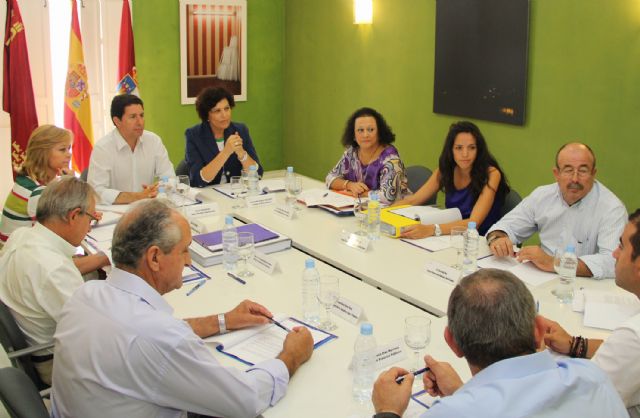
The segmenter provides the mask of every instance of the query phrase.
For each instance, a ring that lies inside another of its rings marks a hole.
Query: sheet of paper
[[[267,179],[259,181],[259,189],[266,193],[281,191],[285,191],[285,185],[284,178],[275,178],[273,179]]]
[[[451,240],[449,235],[445,236],[435,237],[435,236],[419,239],[415,239],[411,240],[402,238],[401,240],[407,243],[433,252],[443,250],[451,247]]]
[[[404,414],[403,415],[404,418],[419,418],[433,404],[437,398],[431,397],[426,391],[422,390],[411,395],[410,401]],[[421,375],[415,378],[420,379]]]
[[[356,201],[352,196],[348,196],[325,189],[310,189],[302,192],[299,196],[299,200],[303,202],[308,206],[326,205],[338,208],[344,207],[353,206]]]
[[[423,224],[444,224],[457,221],[463,219],[458,208],[440,209],[429,206],[410,206],[410,207],[394,209],[391,212],[413,219],[418,220]]]
[[[556,273],[546,272],[539,269],[532,263],[528,261],[523,263],[518,262],[515,258],[507,257],[500,257],[490,256],[485,258],[478,260],[478,266],[482,268],[495,268],[509,271],[515,275],[531,287],[536,287],[555,279],[558,277]]]
[[[92,227],[91,231],[87,235],[93,239],[98,242],[104,242],[108,241],[109,242],[112,240],[113,234],[116,224],[112,224],[108,225],[100,226],[96,227]]]
[[[583,324],[584,326],[610,330],[613,330],[629,318],[634,315],[640,312],[640,302],[636,296],[630,293],[623,293],[601,292],[590,290],[585,290],[585,300]]]

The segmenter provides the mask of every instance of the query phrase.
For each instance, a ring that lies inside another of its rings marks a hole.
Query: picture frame
[[[247,0],[179,0],[180,14],[181,104],[193,104],[200,91],[206,87],[223,87],[233,94],[235,101],[247,101]]]

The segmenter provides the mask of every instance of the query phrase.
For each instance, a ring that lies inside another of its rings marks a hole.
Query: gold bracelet
[[[347,187],[350,182],[349,180],[345,180],[345,182],[343,186],[343,187],[345,191],[348,190]]]

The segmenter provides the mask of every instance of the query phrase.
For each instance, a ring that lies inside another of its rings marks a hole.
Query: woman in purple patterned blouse
[[[326,184],[331,190],[346,191],[356,196],[365,194],[371,190],[379,190],[380,200],[383,204],[389,204],[410,194],[407,184],[405,169],[397,150],[391,143],[395,141],[395,136],[380,113],[370,108],[361,108],[351,115],[346,124],[342,139],[342,143],[346,148],[341,159],[326,177]]]

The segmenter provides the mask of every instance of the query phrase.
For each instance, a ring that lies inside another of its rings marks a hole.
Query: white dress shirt
[[[557,249],[563,251],[567,244],[575,245],[577,256],[585,263],[592,273],[594,278],[610,278],[615,276],[614,268],[615,264],[612,254],[618,245],[621,234],[627,221],[627,214],[625,206],[612,192],[596,180],[591,190],[584,198],[570,206],[565,201],[557,183],[538,187],[511,211],[489,229],[487,235],[496,230],[504,231],[514,243],[521,243],[538,231],[542,248],[548,255],[554,255]]]
[[[13,232],[6,244],[0,262],[0,299],[8,306],[30,345],[48,343],[52,341],[63,305],[84,282],[80,273],[72,261],[76,248],[40,223],[36,223],[32,228],[20,228]],[[41,351],[39,355],[47,354],[51,351]]]
[[[112,204],[120,192],[139,192],[143,190],[143,185],[150,185],[154,183],[154,178],[165,176],[174,177],[175,173],[173,166],[169,160],[167,151],[159,136],[151,132],[144,130],[133,151],[115,127],[111,132],[99,140],[94,146],[91,156],[88,172],[88,183],[92,185],[100,197],[103,204]]]
[[[113,418],[182,417],[185,411],[221,417],[255,417],[284,396],[289,378],[287,368],[282,361],[275,359],[258,364],[245,371],[221,366],[201,339],[195,335],[187,323],[172,316],[173,310],[157,291],[139,277],[115,267],[106,281],[90,281],[78,290],[64,307],[55,337],[56,346],[53,378],[52,413],[54,417]]]
[[[613,332],[598,349],[592,360],[607,373],[628,409],[636,413],[631,416],[640,416],[640,313],[629,319],[617,328]]]

